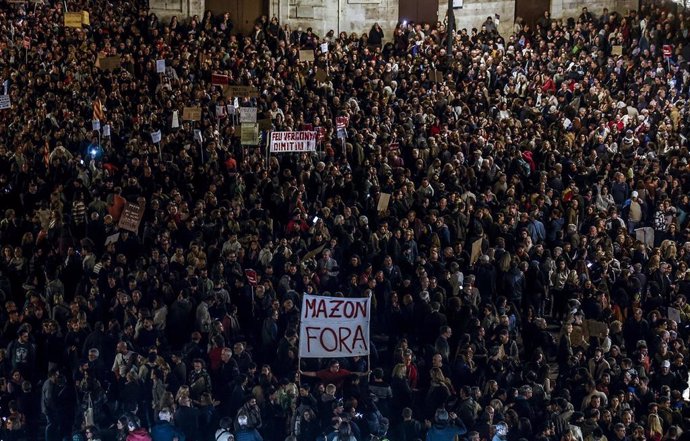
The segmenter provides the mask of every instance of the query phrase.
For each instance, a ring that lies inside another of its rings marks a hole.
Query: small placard
[[[256,123],[257,119],[257,107],[240,107],[239,111],[240,115],[240,123]]]
[[[246,123],[241,125],[241,131],[240,129],[241,137],[241,145],[259,145],[259,128],[257,123],[251,124]]]
[[[64,16],[64,26],[71,28],[82,28],[82,12],[66,12]]]
[[[156,60],[156,69],[157,73],[161,74],[165,73],[166,67],[166,63],[165,59],[160,59],[162,60]]]
[[[300,61],[313,62],[314,60],[314,54],[313,50],[309,49],[311,50],[300,50],[299,53],[299,57]]]
[[[183,111],[182,119],[186,121],[200,121],[201,119],[201,108],[199,107],[185,107],[184,106]]]

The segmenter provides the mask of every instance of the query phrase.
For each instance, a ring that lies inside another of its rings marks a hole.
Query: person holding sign
[[[306,377],[312,377],[317,378],[325,383],[332,383],[339,389],[341,389],[344,381],[352,375],[363,376],[367,376],[370,372],[352,372],[346,369],[341,369],[339,361],[334,359],[330,361],[328,368],[317,371],[299,371],[300,374]]]

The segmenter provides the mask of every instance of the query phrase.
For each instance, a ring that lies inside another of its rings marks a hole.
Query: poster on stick
[[[369,354],[370,350],[369,328],[370,322],[370,298],[348,298],[319,296],[304,294],[302,302],[300,326],[299,356],[305,358],[329,358],[363,356]]]
[[[118,227],[122,229],[137,233],[144,214],[144,208],[137,204],[133,203],[127,202],[121,215],[119,220]]]
[[[275,153],[306,152],[312,152],[316,151],[317,132],[309,131],[284,131],[280,132],[272,132],[270,136],[270,152]]]

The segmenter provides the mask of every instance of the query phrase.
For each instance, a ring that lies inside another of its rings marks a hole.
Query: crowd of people
[[[377,24],[365,34],[317,34],[262,16],[249,36],[237,34],[229,14],[162,22],[142,3],[130,0],[93,2],[71,0],[0,4],[0,71],[5,109],[0,110],[0,379],[2,440],[305,441],[517,441],[690,440],[690,404],[687,400],[690,295],[689,17],[672,3],[644,2],[637,12],[583,11],[578,17],[552,19],[547,12],[533,25],[518,18],[510,35],[500,35],[491,17],[477,29],[448,33],[446,24],[400,23],[389,36]],[[373,299],[370,356],[315,360],[298,355],[299,313],[303,293]],[[318,130],[318,152],[266,154],[268,131]],[[258,145],[243,143],[235,111],[254,106],[263,125]],[[254,87],[256,96],[233,97],[211,75],[226,75],[228,84]],[[90,12],[82,27],[64,26],[65,9]],[[120,223],[126,202],[144,210],[139,222]],[[199,122],[183,118],[185,106],[202,109]]]

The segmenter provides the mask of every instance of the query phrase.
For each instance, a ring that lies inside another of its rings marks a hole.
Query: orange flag
[[[92,106],[93,110],[93,119],[96,120],[103,121],[105,120],[105,116],[102,105],[100,99],[95,99],[93,102]]]

